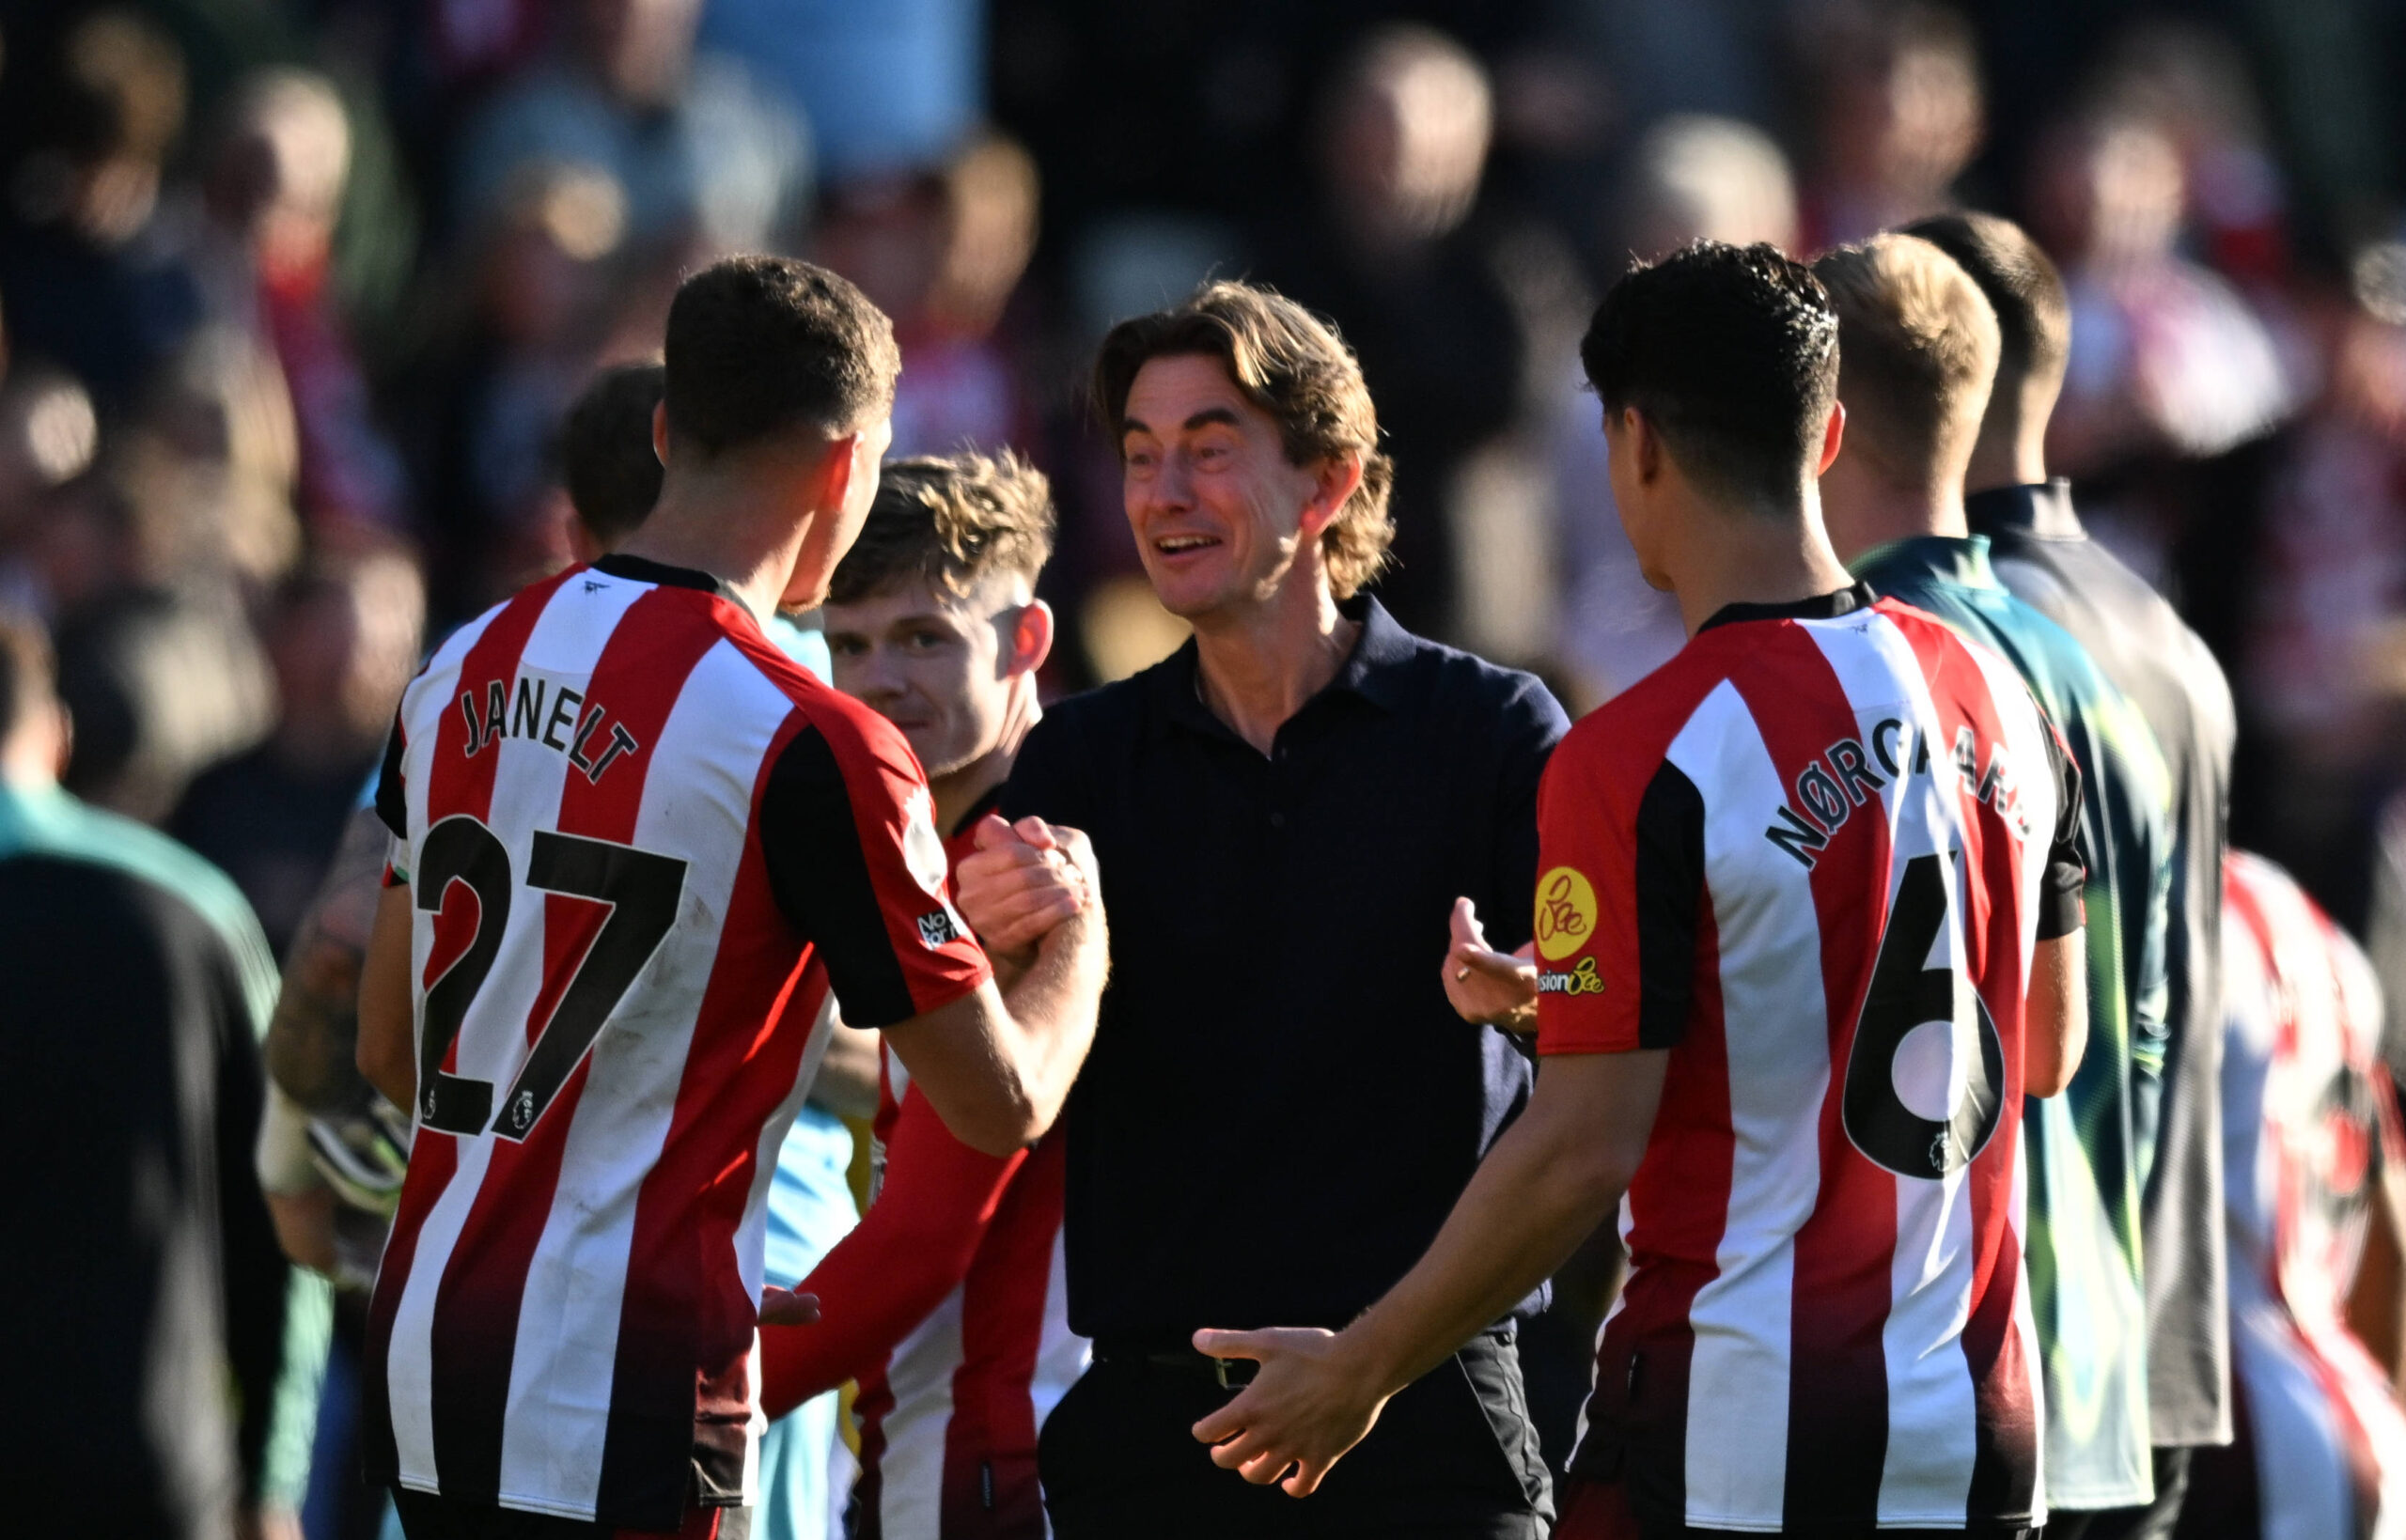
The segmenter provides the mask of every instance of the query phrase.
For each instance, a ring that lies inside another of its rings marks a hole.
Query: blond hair
[[[1813,264],[1839,317],[1839,397],[1848,410],[1847,446],[1860,447],[1895,474],[1914,481],[1960,477],[1968,463],[1997,368],[2001,344],[1998,322],[1989,301],[1963,270],[1938,246],[1915,237],[1891,233],[1826,253]]]
[[[853,604],[914,578],[954,599],[966,597],[994,576],[1020,576],[1032,587],[1052,552],[1056,520],[1047,477],[1015,452],[1008,449],[993,457],[965,450],[948,457],[919,457],[889,461],[882,469],[879,490],[858,540],[839,564],[830,583],[830,601]]]

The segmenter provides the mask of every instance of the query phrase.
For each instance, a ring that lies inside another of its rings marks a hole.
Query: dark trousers
[[[1126,1361],[1099,1361],[1070,1391],[1042,1426],[1039,1457],[1047,1505],[1057,1540],[1238,1540],[1404,1535],[1466,1540],[1542,1540],[1552,1515],[1548,1475],[1527,1410],[1515,1350],[1508,1340],[1488,1334],[1392,1398],[1367,1439],[1343,1458],[1314,1495],[1301,1501],[1215,1466],[1191,1426],[1234,1395],[1206,1373]]]
[[[2097,1512],[2067,1511],[2054,1515],[2047,1530],[2048,1540],[2170,1540],[2178,1528],[2189,1490],[2192,1451],[2186,1447],[2158,1447],[2153,1452],[2154,1501],[2147,1506]],[[2236,1518],[2226,1514],[2208,1517],[2209,1532],[2216,1531],[2218,1519]],[[2218,1531],[2224,1533],[2243,1532],[2234,1525]]]

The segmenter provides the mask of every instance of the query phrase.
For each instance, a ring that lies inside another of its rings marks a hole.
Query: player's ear
[[[1622,419],[1626,428],[1637,480],[1642,485],[1649,485],[1661,477],[1668,454],[1657,427],[1643,411],[1633,406],[1625,406],[1622,410]]]
[[[664,399],[655,407],[651,419],[651,441],[656,459],[664,468],[669,459],[669,443],[668,421]]]
[[[1823,438],[1815,470],[1816,476],[1827,472],[1837,458],[1841,448],[1846,419],[1846,411],[1842,403],[1834,400],[1830,413],[1823,428]]]
[[[1050,605],[1040,599],[1032,599],[1020,609],[1011,630],[1009,653],[1005,661],[1006,676],[1031,675],[1040,669],[1049,657],[1055,637],[1055,619]]]

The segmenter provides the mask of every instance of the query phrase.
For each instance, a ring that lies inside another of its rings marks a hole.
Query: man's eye
[[[831,638],[828,645],[832,655],[848,658],[857,658],[866,654],[867,650],[866,644],[851,638]]]
[[[931,631],[918,631],[910,634],[906,639],[906,645],[916,650],[932,650],[943,646],[945,640],[942,634]]]

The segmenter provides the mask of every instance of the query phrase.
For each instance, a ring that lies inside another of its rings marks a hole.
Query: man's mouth
[[[1222,543],[1217,537],[1206,535],[1194,534],[1166,536],[1157,538],[1153,543],[1157,552],[1165,556],[1177,556],[1218,546]]]

